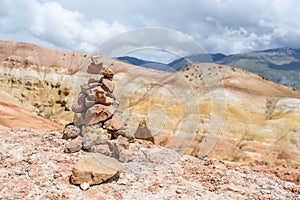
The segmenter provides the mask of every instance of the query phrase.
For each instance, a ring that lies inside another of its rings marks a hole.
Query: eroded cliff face
[[[38,115],[61,124],[64,124],[72,120],[72,112],[70,112],[70,108],[73,97],[76,93],[75,88],[77,88],[78,76],[73,76],[74,73],[78,73],[81,62],[87,55],[78,53],[74,53],[58,50],[54,50],[29,44],[6,41],[2,41],[0,51],[1,60],[0,67],[0,76],[1,90],[11,94],[13,98],[17,100],[22,108],[34,112]]]
[[[1,73],[0,77],[1,89],[12,95],[16,99],[27,109],[29,109],[34,112],[40,116],[47,118],[62,124],[66,123],[72,119],[72,114],[70,111],[71,102],[73,97],[74,90],[73,89],[74,84],[72,83],[71,76],[62,72],[57,70],[54,72],[43,72],[47,73],[47,77],[42,77],[40,73],[35,70],[31,68],[25,68],[24,63],[18,63],[17,70],[15,67],[15,61],[11,62],[5,61],[5,65],[0,69]],[[66,81],[67,77],[71,80]]]
[[[145,120],[154,138],[155,143],[173,148],[181,152],[197,156],[209,151],[209,156],[221,159],[246,162],[256,160],[277,165],[295,166],[300,165],[300,119],[300,93],[268,81],[247,71],[219,65],[201,64],[185,69],[177,74],[157,71],[130,65],[107,59],[106,63],[116,72],[114,79],[116,86],[114,93],[120,102],[120,108],[124,111],[127,122],[128,131],[134,133],[141,121]],[[82,64],[87,56],[83,54],[49,49],[28,44],[12,42],[1,42],[0,54],[1,58],[0,73],[1,90],[9,93],[20,106],[59,123],[64,124],[73,121],[73,114],[70,110],[73,99],[78,95],[79,85],[87,81],[88,77]]]

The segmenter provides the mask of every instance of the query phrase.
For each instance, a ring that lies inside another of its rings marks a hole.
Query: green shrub
[[[296,179],[297,182],[300,182],[300,175],[298,175]]]

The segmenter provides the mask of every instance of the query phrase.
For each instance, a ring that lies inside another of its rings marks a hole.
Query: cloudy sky
[[[33,43],[55,48],[87,52],[91,52],[97,45],[123,32],[145,27],[160,27],[178,31],[191,37],[204,47],[206,51],[213,53],[221,52],[227,54],[280,47],[300,47],[300,4],[298,0],[254,0],[250,1],[236,0],[170,0],[166,1],[158,0],[103,0],[99,1],[77,0],[0,0],[0,40],[15,40]]]

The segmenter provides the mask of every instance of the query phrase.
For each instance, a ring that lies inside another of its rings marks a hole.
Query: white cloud
[[[35,38],[35,40],[43,40],[44,42],[52,44],[57,47],[80,51],[92,51],[96,45],[114,35],[127,30],[125,26],[116,21],[110,24],[100,19],[87,19],[82,13],[65,9],[57,2],[47,2],[41,3],[34,0],[21,0],[16,3],[8,0],[9,1],[4,1],[4,7],[1,11],[1,16],[0,25],[2,32],[1,34],[5,36],[13,35],[17,33],[23,34],[23,37],[31,38]]]
[[[0,0],[1,5],[0,12],[0,36],[4,39],[13,39],[30,41],[78,51],[90,51],[98,44],[121,32],[147,26],[153,26],[173,29],[190,35],[210,52],[234,53],[278,47],[285,46],[300,47],[300,5],[298,0],[288,0],[284,1],[278,0],[254,0],[250,1],[228,0],[212,0],[208,1],[188,0],[184,1],[172,0],[167,1],[155,0],[144,1],[132,0],[128,1],[116,0],[89,1],[77,0],[46,0],[42,2],[35,0],[22,0],[18,1]]]
[[[206,53],[204,48],[189,36],[173,30],[160,28],[142,28],[126,32],[118,35],[101,44],[97,49],[96,53],[102,53],[107,56],[112,57],[117,57],[127,55],[137,55],[140,57],[138,58],[154,60],[155,56],[157,61],[166,63],[172,61],[176,58],[180,58],[182,57],[200,53],[202,54]]]

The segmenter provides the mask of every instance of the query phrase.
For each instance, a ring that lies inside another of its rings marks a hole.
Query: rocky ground
[[[300,199],[300,187],[293,183],[281,180],[272,173],[271,167],[265,166],[264,173],[257,172],[261,166],[257,165],[238,166],[233,164],[209,158],[197,158],[189,156],[182,156],[171,150],[154,145],[147,141],[138,140],[134,143],[130,143],[129,150],[136,152],[133,162],[122,163],[122,170],[119,178],[97,185],[91,186],[90,190],[84,191],[77,186],[70,184],[70,177],[73,165],[81,158],[89,153],[82,151],[70,154],[62,152],[67,141],[63,140],[61,132],[42,131],[30,129],[20,129],[0,128],[1,139],[0,144],[0,199],[125,199]],[[287,169],[292,174],[299,174],[299,169]]]

